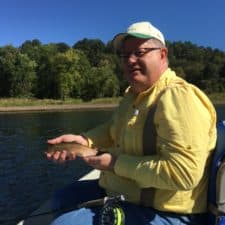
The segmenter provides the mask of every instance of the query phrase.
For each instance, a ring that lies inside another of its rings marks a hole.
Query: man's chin
[[[143,89],[141,86],[136,83],[134,84],[129,85],[131,86],[131,91],[136,94],[137,94],[143,91],[142,89]]]

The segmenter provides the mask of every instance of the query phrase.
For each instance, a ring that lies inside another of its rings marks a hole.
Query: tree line
[[[37,39],[25,41],[21,46],[17,47],[10,45],[0,47],[0,97],[29,97],[42,99],[46,98],[55,99],[78,98],[88,101],[94,98],[111,97],[121,96],[128,84],[123,77],[123,73],[121,69],[119,57],[114,53],[111,40],[106,44],[98,39],[85,39],[76,42],[72,47],[64,43],[55,43],[43,44]],[[190,42],[171,42],[167,41],[167,46],[169,50],[169,61],[170,67],[176,71],[179,76],[196,85],[208,93],[225,91],[225,52],[207,47],[198,46]]]

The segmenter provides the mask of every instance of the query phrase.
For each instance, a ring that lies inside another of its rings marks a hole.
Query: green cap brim
[[[144,34],[136,33],[127,33],[127,35],[133,36],[138,38],[147,39],[154,38],[152,36]]]

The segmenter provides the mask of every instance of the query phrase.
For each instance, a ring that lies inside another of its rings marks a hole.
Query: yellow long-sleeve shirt
[[[128,90],[119,106],[115,111],[111,120],[104,124],[84,134],[89,138],[90,143],[114,154],[118,156],[114,169],[114,173],[105,171],[101,173],[99,184],[105,189],[109,195],[124,194],[127,201],[133,202],[137,204],[141,204],[141,194],[143,189],[148,188],[152,188],[152,197],[146,196],[147,201],[144,205],[153,207],[158,210],[182,213],[200,213],[206,211],[206,206],[208,179],[208,166],[211,153],[215,146],[216,140],[216,113],[214,107],[206,96],[196,87],[186,82],[169,69],[167,69],[158,81],[148,90],[136,96]],[[154,114],[154,123],[156,130],[156,154],[144,155],[143,150],[143,130],[149,108],[156,102],[156,110]]]

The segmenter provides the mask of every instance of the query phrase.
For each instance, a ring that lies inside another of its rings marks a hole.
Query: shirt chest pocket
[[[124,146],[125,152],[128,153],[136,155],[142,155],[142,145],[143,129],[144,123],[143,116],[140,112],[138,115],[132,115],[127,122],[126,125],[123,130],[121,138],[123,139],[122,142]]]

